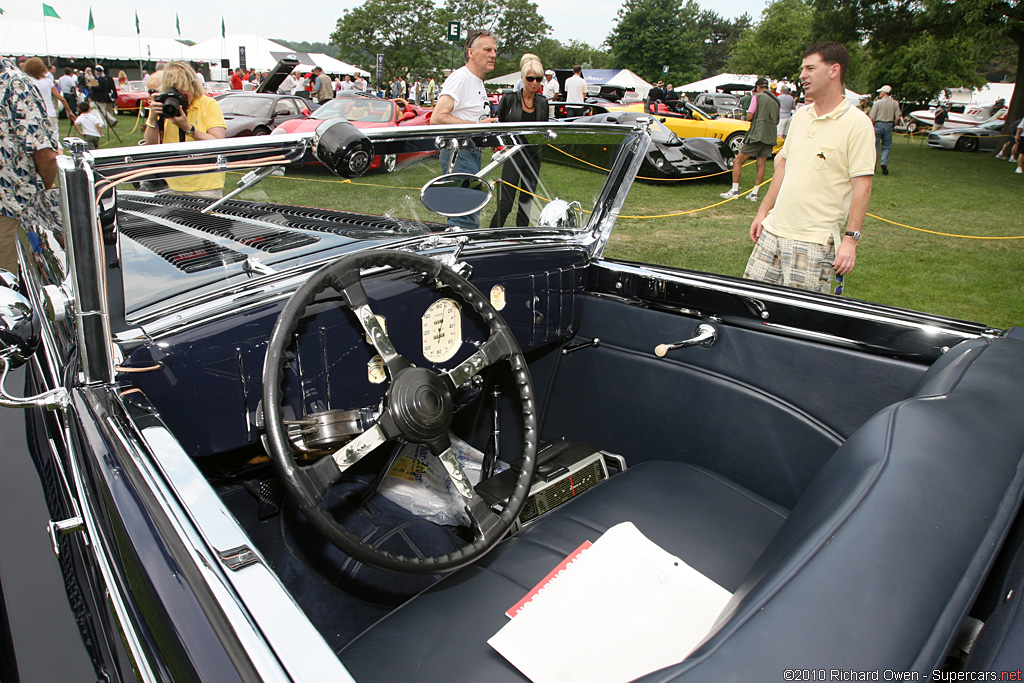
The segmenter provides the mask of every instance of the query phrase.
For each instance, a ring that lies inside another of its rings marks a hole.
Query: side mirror
[[[308,108],[302,108],[301,113],[304,117],[308,118],[309,117],[311,112]]]
[[[361,176],[369,167],[374,155],[372,144],[367,137],[341,116],[323,121],[317,128],[312,140],[312,148],[314,157],[337,175],[347,178],[355,178]]]
[[[431,211],[447,217],[465,216],[477,212],[489,202],[492,196],[491,186],[485,181],[475,175],[463,173],[454,173],[437,177],[423,186],[420,196],[422,204]]]

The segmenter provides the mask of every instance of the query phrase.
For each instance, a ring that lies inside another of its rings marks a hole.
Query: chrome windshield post
[[[68,264],[74,300],[75,331],[83,376],[85,384],[109,384],[114,380],[113,355],[104,273],[104,245],[97,208],[93,170],[80,146],[71,146],[72,154],[57,156],[63,226],[68,256]]]

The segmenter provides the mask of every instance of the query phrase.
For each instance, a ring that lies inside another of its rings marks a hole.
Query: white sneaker
[[[739,192],[735,190],[730,190],[719,195],[724,199],[731,199],[735,198],[739,196]]]
[[[746,198],[750,201],[755,203],[759,201],[759,196],[755,193],[751,193],[746,196]]]
[[[1019,174],[1024,173],[1019,165],[1015,170],[1015,173]]]
[[[1000,153],[995,156],[996,159],[1006,159],[1007,157]]]
[[[1012,163],[1016,163],[1017,161],[1017,157],[1010,157],[1009,160]]]

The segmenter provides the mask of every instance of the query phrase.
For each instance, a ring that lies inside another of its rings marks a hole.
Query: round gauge
[[[376,355],[367,363],[368,377],[369,382],[376,384],[382,384],[387,378],[385,367],[382,357],[380,355]]]
[[[506,305],[506,292],[503,285],[498,284],[493,286],[490,291],[490,302],[493,308],[498,311],[503,310]]]
[[[461,320],[461,310],[457,302],[451,299],[440,299],[429,306],[422,317],[422,349],[424,357],[431,362],[438,363],[443,362],[453,357],[461,344],[462,339]]]

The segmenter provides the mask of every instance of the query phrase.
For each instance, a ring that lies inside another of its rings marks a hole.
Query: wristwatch
[[[846,231],[843,235],[852,237],[855,241],[860,242],[862,235],[860,231]]]
[[[190,135],[194,137],[194,135],[196,131],[195,125],[193,124],[188,132],[188,135]],[[857,239],[859,239],[859,233],[856,234],[858,235]]]

